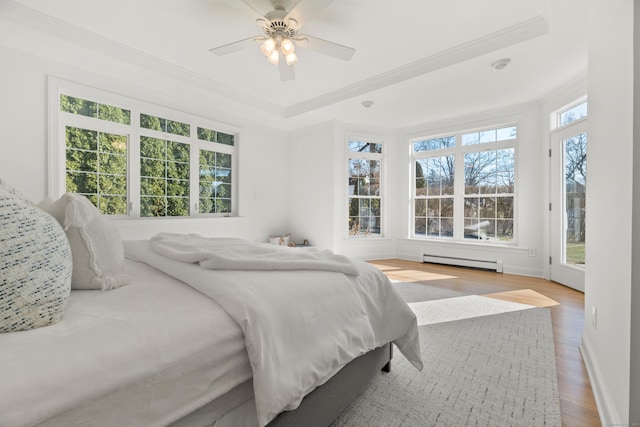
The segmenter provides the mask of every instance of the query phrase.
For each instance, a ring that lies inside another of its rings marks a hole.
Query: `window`
[[[461,240],[478,240],[505,243],[511,243],[514,238],[515,170],[515,149],[517,137],[517,127],[510,126],[469,132],[461,132],[435,138],[418,138],[411,141],[414,168],[413,179],[413,236]]]
[[[576,105],[572,106],[557,113],[557,127],[562,127],[567,125],[577,120],[587,117],[587,102],[586,100]]]
[[[216,125],[204,119],[165,109],[127,98],[104,94],[86,88],[86,95],[81,87],[68,92],[59,88],[56,103],[59,147],[62,152],[58,157],[64,168],[57,164],[53,166],[62,180],[58,179],[57,191],[78,193],[87,196],[103,214],[136,217],[165,217],[230,216],[236,213],[235,188],[236,136],[233,132],[218,130]],[[113,102],[101,99],[103,95],[105,99],[117,99]]]
[[[369,141],[348,140],[348,228],[350,236],[375,236],[380,237],[382,233],[381,220],[382,216],[381,187],[381,176],[383,144]]]

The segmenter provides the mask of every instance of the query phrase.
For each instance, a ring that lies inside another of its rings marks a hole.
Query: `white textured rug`
[[[419,373],[396,352],[390,373],[381,373],[369,386],[333,423],[333,427],[410,426],[485,426],[490,427],[513,426],[561,426],[561,420],[553,337],[549,310],[482,297],[467,298],[456,292],[417,284],[397,283],[398,289],[418,314],[420,325],[421,352],[426,367]]]

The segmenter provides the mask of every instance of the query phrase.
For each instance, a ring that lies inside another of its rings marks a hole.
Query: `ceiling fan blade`
[[[304,24],[312,18],[334,0],[300,0],[288,13],[285,17],[285,22],[289,19],[294,19],[297,23],[297,29],[301,28]]]
[[[209,49],[210,52],[215,54],[219,56],[225,55],[247,48],[255,45],[255,43],[264,39],[265,38],[256,36],[249,38]]]
[[[290,81],[295,79],[295,75],[293,65],[287,65],[284,59],[285,58],[281,58],[278,64],[280,79],[282,81]]]
[[[309,49],[330,56],[346,61],[349,61],[355,52],[355,49],[315,37],[307,35],[300,35],[295,40],[296,44],[300,47]]]
[[[264,1],[258,0],[241,0],[247,7],[242,9],[246,12],[248,8],[251,16],[254,20],[258,21],[258,24],[263,25],[262,23],[267,21],[264,16],[270,9],[264,10]],[[234,0],[233,3],[238,3]]]

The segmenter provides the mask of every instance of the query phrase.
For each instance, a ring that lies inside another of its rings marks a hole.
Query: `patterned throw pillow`
[[[66,193],[58,199],[50,204],[44,203],[40,204],[63,226],[70,244],[73,257],[72,289],[95,290],[108,290],[117,288],[130,282],[130,278],[125,272],[125,262],[123,245],[117,229],[102,217],[99,211],[86,197],[71,193]]]
[[[72,269],[72,255],[66,235],[56,220],[24,199],[19,192],[11,188],[4,182],[0,182],[0,332],[11,332],[33,329],[57,323],[62,317],[70,293]]]

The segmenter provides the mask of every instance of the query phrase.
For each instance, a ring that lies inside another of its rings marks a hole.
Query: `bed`
[[[389,367],[392,344],[420,370],[419,346],[415,316],[380,271],[370,265],[314,249],[275,248],[238,239],[217,239],[200,236],[168,235],[162,233],[149,240],[119,242],[126,256],[116,279],[100,282],[114,287],[101,290],[71,289],[61,317],[47,326],[0,334],[0,425],[15,426],[246,426],[329,425],[380,369]],[[223,268],[206,266],[214,246],[227,253],[235,247],[247,252],[248,257],[222,258]],[[302,257],[304,262],[296,267],[288,257]],[[281,259],[294,268],[277,266]],[[332,260],[317,260],[320,252]],[[349,274],[334,269],[350,268]],[[207,260],[192,261],[205,254]],[[115,286],[113,280],[127,280]]]

